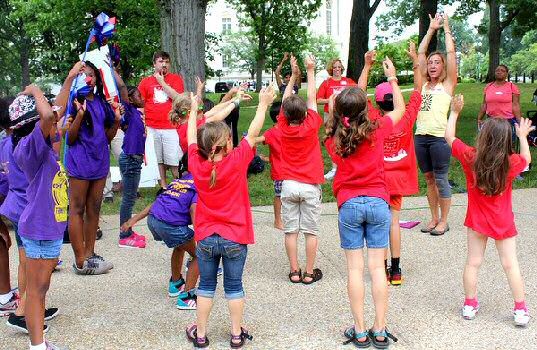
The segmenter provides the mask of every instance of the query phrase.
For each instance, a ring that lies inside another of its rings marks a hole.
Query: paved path
[[[459,312],[463,301],[462,274],[466,253],[465,230],[462,224],[466,208],[466,195],[455,195],[450,218],[451,231],[443,237],[433,237],[419,232],[419,227],[403,231],[403,252],[402,265],[405,281],[401,287],[390,287],[388,325],[400,340],[391,349],[537,349],[537,325],[534,319],[526,329],[516,329],[512,324],[513,301],[493,244],[489,243],[486,259],[480,275],[480,313],[474,321],[462,321]],[[112,273],[102,276],[75,276],[68,267],[72,262],[72,250],[65,245],[62,254],[66,266],[54,275],[47,305],[60,307],[61,315],[49,323],[51,328],[47,338],[56,343],[73,349],[191,349],[184,336],[184,327],[195,319],[195,312],[176,310],[174,299],[167,297],[166,286],[169,275],[169,250],[150,239],[145,250],[118,249],[116,234],[118,216],[103,217],[104,238],[97,245],[97,252],[115,263]],[[335,204],[325,204],[323,210],[321,242],[318,264],[326,276],[319,283],[309,286],[290,284],[287,279],[288,268],[281,233],[272,228],[272,212],[270,207],[254,207],[254,218],[257,244],[250,246],[244,281],[247,298],[245,323],[255,338],[245,349],[351,349],[352,345],[342,346],[342,330],[352,322],[346,294],[346,272],[343,252],[339,247]],[[517,216],[519,257],[527,288],[527,300],[533,314],[537,316],[537,257],[535,251],[537,215],[535,201],[537,189],[514,191],[514,205]],[[218,293],[209,326],[211,349],[228,349],[229,329],[228,314],[220,279]],[[427,219],[426,199],[421,196],[405,200],[402,220],[423,220]],[[0,349],[27,349],[28,338],[0,324]],[[373,317],[372,299],[368,296],[366,302],[366,315],[371,324]],[[147,227],[142,223],[138,229],[149,237]],[[13,281],[15,276],[15,261],[12,265]]]

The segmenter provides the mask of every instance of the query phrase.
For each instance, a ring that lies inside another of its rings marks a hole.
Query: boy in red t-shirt
[[[415,45],[412,41],[409,46],[408,54],[413,63],[414,77],[414,90],[411,95],[404,114],[400,122],[395,125],[391,133],[384,141],[384,167],[387,187],[390,197],[389,204],[392,217],[390,232],[390,242],[391,264],[389,269],[387,263],[387,250],[386,253],[385,265],[388,281],[393,285],[400,285],[402,281],[402,274],[400,266],[401,242],[400,226],[399,222],[403,196],[416,194],[419,189],[413,135],[413,129],[422,101],[421,93],[422,83],[422,78],[419,72],[419,63]],[[375,99],[379,109],[375,108],[368,98],[368,112],[371,113],[370,118],[378,118],[393,110],[393,90],[390,83],[385,82],[378,85],[375,90]],[[365,54],[365,64],[357,85],[365,91],[367,87],[368,75],[371,68],[375,61],[376,53],[373,49]]]
[[[299,71],[296,57],[291,57],[292,76],[282,99],[282,105],[277,125],[282,134],[281,147],[281,156],[282,186],[281,196],[282,206],[282,218],[285,235],[285,245],[290,264],[289,280],[294,283],[310,284],[322,279],[322,273],[320,269],[314,267],[318,244],[317,234],[319,233],[321,210],[321,202],[322,194],[320,185],[324,182],[323,165],[318,132],[323,122],[317,111],[315,80],[315,63],[312,57],[307,57],[305,63],[307,70],[307,102],[298,96],[292,94],[292,87],[299,77]],[[298,232],[304,233],[306,240],[306,267],[303,275],[298,263],[297,250]]]
[[[452,149],[452,155],[460,161],[466,177],[468,192],[468,206],[464,225],[468,227],[467,238],[467,258],[463,276],[465,299],[461,315],[466,319],[474,319],[479,309],[479,303],[477,299],[477,281],[479,269],[483,260],[488,238],[494,238],[502,266],[506,274],[514,300],[514,323],[518,326],[526,326],[530,318],[525,301],[524,283],[519,266],[516,251],[516,230],[512,208],[512,181],[531,163],[531,155],[527,139],[528,134],[533,128],[529,119],[521,118],[520,124],[515,126],[520,142],[520,154],[514,154],[510,123],[506,119],[492,118],[485,121],[476,141],[476,148],[468,146],[455,137],[457,119],[464,103],[462,95],[457,95],[452,99],[451,110],[444,138]]]

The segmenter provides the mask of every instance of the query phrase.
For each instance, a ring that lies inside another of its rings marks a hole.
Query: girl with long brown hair
[[[524,284],[516,254],[516,230],[512,208],[512,181],[531,163],[531,156],[527,139],[527,135],[533,128],[529,119],[521,118],[520,123],[515,125],[517,135],[520,141],[520,154],[515,154],[513,150],[512,133],[510,124],[506,119],[493,118],[487,119],[483,124],[481,132],[478,134],[475,147],[468,146],[455,137],[456,122],[464,103],[462,95],[454,96],[445,135],[446,141],[452,149],[453,156],[461,162],[467,180],[468,196],[468,206],[464,225],[468,227],[467,243],[468,251],[463,276],[465,299],[461,315],[466,319],[474,319],[479,309],[479,303],[477,299],[477,282],[478,272],[483,260],[488,238],[494,239],[501,263],[508,280],[514,300],[514,323],[518,326],[526,326],[530,318],[525,302]]]

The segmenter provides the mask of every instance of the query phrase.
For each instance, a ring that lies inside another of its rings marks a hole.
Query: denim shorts
[[[273,180],[274,186],[275,197],[281,197],[282,187],[282,180],[275,180],[274,182]]]
[[[38,240],[28,239],[21,236],[21,239],[25,250],[26,258],[33,259],[55,259],[59,258],[63,242],[63,238],[56,240]]]
[[[362,249],[364,246],[364,238],[368,248],[386,248],[389,243],[389,237],[391,222],[391,215],[388,204],[383,199],[376,197],[359,196],[349,199],[339,208],[338,223],[341,245],[342,249]]]
[[[224,285],[225,299],[239,299],[245,296],[242,283],[243,271],[247,255],[247,245],[234,242],[226,239],[216,233],[197,242],[196,254],[198,259],[198,263],[200,275],[199,285],[197,291],[198,296],[209,298],[213,298],[215,293],[217,282],[217,272],[221,258],[223,263]]]
[[[156,218],[152,214],[148,215],[147,223],[148,227],[152,233],[155,240],[164,242],[168,248],[175,248],[180,246],[188,242],[193,239],[194,235],[194,231],[187,226],[177,226],[168,224]]]

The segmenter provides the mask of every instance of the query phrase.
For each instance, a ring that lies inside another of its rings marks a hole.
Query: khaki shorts
[[[158,165],[159,164],[164,164],[170,166],[178,166],[183,154],[179,144],[179,137],[176,129],[156,129],[148,127],[148,132],[152,133],[154,141],[154,146]]]
[[[320,224],[322,196],[321,185],[316,185],[308,184],[292,180],[284,180],[282,184],[281,198],[282,204],[282,219],[284,228],[284,232],[289,233],[301,232],[317,235],[320,229]]]

